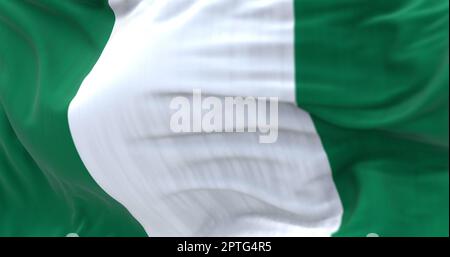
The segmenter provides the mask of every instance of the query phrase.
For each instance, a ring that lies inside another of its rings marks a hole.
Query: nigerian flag
[[[148,236],[449,236],[449,79],[449,2],[445,0],[175,0],[1,0],[0,5],[0,236]],[[193,100],[193,89],[199,89],[204,97],[277,98],[277,140],[269,144],[258,143],[258,133],[218,133],[213,132],[175,133],[169,126],[173,111],[170,107],[173,98],[182,97]]]

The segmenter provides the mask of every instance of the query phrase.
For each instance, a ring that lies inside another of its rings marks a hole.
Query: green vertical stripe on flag
[[[0,1],[0,190],[0,236],[63,236],[69,233],[76,233],[82,236],[142,236],[146,234],[141,227],[131,216],[127,210],[107,195],[93,180],[83,165],[74,146],[68,127],[67,110],[69,103],[77,91],[84,78],[96,62],[111,33],[114,22],[114,16],[106,0],[73,0],[69,1],[51,0]]]
[[[344,209],[342,224],[336,236],[364,236],[370,233],[375,233],[381,236],[449,236],[449,202],[448,119],[449,115],[448,96],[449,92],[448,77],[448,1],[411,0],[377,1],[345,0],[341,1],[327,0],[296,0],[295,5],[295,35],[297,98],[298,105],[308,111],[312,116],[330,161],[334,178]]]

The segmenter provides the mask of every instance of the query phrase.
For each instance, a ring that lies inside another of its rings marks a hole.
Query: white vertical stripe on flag
[[[125,206],[144,227],[150,236],[202,236],[206,235],[239,236],[327,236],[339,228],[342,212],[342,206],[331,176],[330,166],[309,114],[297,108],[295,104],[294,31],[293,4],[291,0],[257,0],[239,1],[225,0],[205,1],[189,0],[167,1],[116,1],[109,1],[116,15],[116,23],[111,37],[96,65],[84,81],[69,108],[69,124],[76,147],[91,175],[104,190]],[[272,144],[259,144],[256,133],[214,133],[174,134],[169,127],[170,114],[169,103],[177,95],[189,96],[194,88],[200,88],[207,96],[254,96],[279,98],[279,134],[277,142]]]

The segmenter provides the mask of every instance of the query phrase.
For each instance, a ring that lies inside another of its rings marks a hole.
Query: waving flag
[[[449,230],[449,98],[448,1],[410,0],[383,1],[353,0],[170,0],[2,0],[0,4],[0,236],[288,236],[448,236]],[[277,114],[276,142],[261,144],[256,133],[225,133],[213,132],[175,133],[170,127],[171,101],[179,96],[195,101],[195,88],[205,97],[237,97],[278,99]]]

